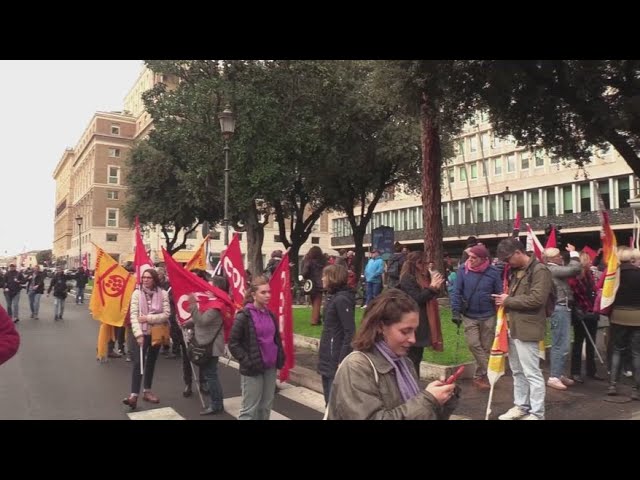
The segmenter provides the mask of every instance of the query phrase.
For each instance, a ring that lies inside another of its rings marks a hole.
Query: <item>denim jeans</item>
[[[19,319],[19,311],[20,291],[11,298],[5,291],[5,296],[7,303],[7,312],[9,316],[15,319]]]
[[[151,346],[151,335],[144,335],[144,341],[142,346],[144,359],[144,390],[150,390],[152,385],[155,366],[158,355],[161,345]],[[132,354],[133,366],[131,386],[131,393],[139,394],[143,377],[140,373],[140,347],[136,340]]]
[[[81,286],[83,287],[76,287],[77,290],[76,295],[76,304],[83,303],[84,303],[84,296],[85,286]]]
[[[523,410],[535,415],[540,419],[544,419],[545,415],[545,384],[538,356],[538,342],[526,342],[519,340],[509,338],[509,362],[513,377],[514,389],[514,404]]]
[[[214,410],[223,409],[223,393],[218,374],[218,365],[219,357],[216,356],[211,358],[207,363],[200,368],[200,374],[206,379],[209,389],[209,394],[211,398],[211,402],[210,407]]]
[[[551,352],[550,377],[559,378],[564,375],[566,362],[569,353],[570,345],[571,312],[566,306],[556,305],[555,309],[550,318],[552,343]]]
[[[65,300],[67,299],[56,297],[54,297],[55,318],[62,318],[64,312]]]
[[[332,377],[322,375],[321,378],[322,379],[323,393],[325,401],[325,405],[328,405],[331,389],[334,379],[333,375]]]
[[[620,371],[623,366],[623,359],[625,354],[630,350],[632,358],[632,366],[634,374],[635,388],[640,388],[640,327],[623,325],[616,324],[613,335],[613,349],[611,365],[610,379],[610,383],[614,384],[618,381]]]
[[[12,310],[11,297],[10,297],[8,292],[6,290],[4,293],[6,304],[6,309],[9,316],[9,317],[13,317]]]
[[[34,291],[30,291],[28,294],[29,303],[31,312],[35,317],[38,317],[41,294]]]
[[[382,283],[366,282],[366,305],[369,305],[372,300],[381,293],[382,289]]]
[[[241,407],[238,420],[269,420],[275,392],[276,382],[276,368],[266,369],[262,374],[254,376],[249,376],[241,375],[241,386],[242,394]]]

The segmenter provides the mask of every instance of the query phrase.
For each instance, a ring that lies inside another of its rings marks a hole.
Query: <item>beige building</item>
[[[70,268],[80,266],[80,253],[88,252],[90,266],[95,259],[95,243],[117,259],[125,252],[129,251],[132,237],[129,225],[121,210],[126,200],[126,181],[123,168],[135,134],[135,118],[120,112],[97,112],[92,118],[75,148],[66,150],[52,175],[56,181],[56,207],[54,249],[53,253],[57,260]]]
[[[121,210],[125,203],[127,187],[122,167],[134,140],[146,137],[153,127],[152,118],[143,106],[142,94],[160,82],[166,83],[170,89],[175,83],[174,79],[164,75],[156,74],[144,67],[135,83],[125,98],[123,112],[96,113],[75,148],[67,148],[52,174],[56,184],[56,212],[53,256],[70,268],[78,266],[79,253],[88,251],[90,255],[89,266],[95,259],[95,248],[91,242],[96,243],[121,262],[133,259],[133,232]],[[318,244],[323,250],[331,253],[328,217],[325,213],[317,223],[308,241],[299,251],[303,256],[312,245]],[[161,261],[162,257],[160,249],[166,242],[159,226],[145,231],[143,239],[154,261]],[[282,249],[277,226],[272,221],[266,229],[262,250],[265,265],[272,250]],[[176,258],[182,262],[191,257],[202,241],[201,229],[199,226],[187,240],[187,249],[176,253]],[[217,257],[223,249],[223,226],[216,226],[216,233],[210,244],[210,251]],[[246,234],[242,233],[241,248],[246,255]],[[81,228],[76,221],[76,217],[82,217]]]
[[[468,236],[474,235],[492,246],[501,237],[509,236],[517,211],[523,220],[522,231],[525,222],[530,223],[536,234],[541,235],[548,224],[561,225],[563,237],[577,240],[595,247],[599,245],[600,224],[597,214],[597,190],[601,194],[607,208],[611,210],[613,229],[620,230],[618,242],[628,241],[633,225],[633,216],[627,201],[638,194],[640,183],[626,163],[613,148],[597,152],[591,163],[582,170],[547,155],[543,150],[520,147],[510,139],[500,139],[494,133],[485,115],[478,115],[475,122],[465,128],[456,145],[456,156],[443,168],[442,209],[445,249],[455,253],[461,250]],[[382,225],[395,227],[395,240],[408,244],[423,245],[422,205],[420,195],[404,195],[399,188],[388,200],[380,202],[368,227],[365,242],[370,242],[371,229]],[[350,227],[343,213],[336,213],[331,216],[332,248],[353,247]]]

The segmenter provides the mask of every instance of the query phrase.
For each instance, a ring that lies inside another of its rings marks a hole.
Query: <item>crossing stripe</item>
[[[128,417],[132,420],[185,420],[185,418],[183,417],[171,407],[164,407],[160,408],[133,412],[127,413]]]
[[[225,398],[223,401],[224,409],[227,414],[231,415],[236,418],[238,418],[240,410],[242,396],[237,396],[235,397]],[[289,418],[277,412],[272,410],[270,416],[270,420],[290,420]]]

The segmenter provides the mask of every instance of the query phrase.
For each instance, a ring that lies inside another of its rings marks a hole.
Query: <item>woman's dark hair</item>
[[[199,277],[207,282],[209,282],[211,278],[210,274],[204,270],[200,269],[192,269],[190,271]]]
[[[322,274],[327,278],[327,291],[332,292],[338,290],[338,289],[347,285],[348,276],[348,272],[347,268],[343,265],[339,264],[327,265],[329,266],[324,267]]]
[[[224,291],[224,292],[228,292],[229,288],[227,279],[224,276],[214,275],[211,279],[212,284],[216,287]]]
[[[354,350],[363,351],[368,351],[372,349],[376,341],[382,339],[382,327],[391,325],[400,322],[404,314],[409,313],[418,312],[418,304],[406,293],[398,289],[387,289],[375,298],[367,307],[360,327],[356,333],[352,345]]]
[[[153,280],[153,287],[154,289],[160,286],[160,279],[158,273],[155,269],[149,268],[143,272],[141,276],[142,276],[148,272],[151,276]]]
[[[312,260],[316,260],[322,264],[326,263],[323,253],[320,247],[316,245],[313,245],[309,250],[305,256],[303,260],[305,262]]]
[[[400,278],[408,274],[416,278],[423,278],[429,282],[431,279],[428,268],[426,268],[425,254],[421,251],[414,251],[409,253],[408,253],[402,267],[400,274]]]

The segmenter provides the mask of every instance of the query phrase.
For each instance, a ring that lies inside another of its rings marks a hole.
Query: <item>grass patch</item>
[[[423,356],[423,360],[427,362],[442,365],[453,365],[473,361],[473,357],[467,346],[462,327],[460,330],[459,339],[458,341],[457,327],[451,320],[451,310],[448,308],[441,308],[440,313],[444,347],[444,351],[440,352],[436,352],[429,348],[425,348]],[[293,308],[293,313],[294,333],[308,337],[317,338],[321,338],[322,326],[310,326],[311,312],[311,307],[302,307],[300,308]],[[356,307],[355,317],[356,325],[356,329],[360,327],[364,310]],[[551,337],[549,328],[547,328],[545,338],[545,345],[551,346]]]

